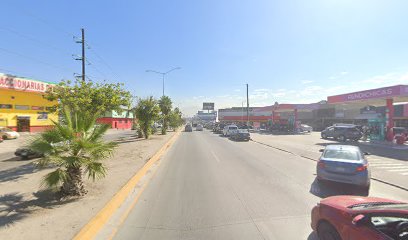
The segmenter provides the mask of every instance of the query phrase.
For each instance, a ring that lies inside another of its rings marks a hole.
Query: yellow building
[[[52,120],[58,121],[58,114],[52,113],[49,112],[51,106],[55,105],[55,102],[51,102],[43,98],[44,95],[47,88],[52,87],[53,84],[41,81],[8,75],[0,73],[0,126],[8,127],[19,132],[35,132],[42,131],[53,126]]]

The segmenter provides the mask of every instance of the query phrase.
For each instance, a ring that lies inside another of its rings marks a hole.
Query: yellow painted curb
[[[156,154],[135,174],[113,197],[91,220],[87,223],[73,239],[76,240],[93,239],[107,222],[114,213],[121,205],[125,200],[132,190],[138,183],[143,176],[144,176],[154,163],[156,163],[163,155],[168,148],[174,143],[181,132],[177,131],[171,138],[168,142],[164,144]]]

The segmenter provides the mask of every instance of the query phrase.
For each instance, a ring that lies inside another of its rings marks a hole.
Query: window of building
[[[40,106],[31,106],[31,110],[44,110],[44,107]]]
[[[5,109],[11,109],[14,107],[10,104],[0,104],[0,108]]]
[[[15,109],[22,110],[29,110],[30,109],[28,105],[15,105]]]

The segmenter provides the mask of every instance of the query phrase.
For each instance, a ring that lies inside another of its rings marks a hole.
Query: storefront
[[[335,108],[336,114],[343,113],[343,119],[349,119],[356,123],[356,121],[360,121],[362,125],[368,125],[372,128],[382,130],[378,133],[382,133],[380,138],[386,138],[389,140],[393,140],[393,135],[391,129],[395,126],[403,126],[408,118],[408,112],[404,113],[407,108],[405,104],[399,105],[393,105],[399,103],[404,103],[408,102],[408,85],[398,85],[393,86],[356,92],[333,96],[329,96],[327,99],[328,104],[333,105]]]
[[[46,90],[54,84],[36,80],[2,74],[0,74],[0,126],[7,127],[20,132],[39,132],[51,127],[54,125],[52,121],[58,121],[58,115],[50,112],[51,107],[55,105],[55,102],[51,102],[43,98],[43,96]]]
[[[103,115],[102,117],[97,120],[98,123],[107,124],[112,128],[115,129],[131,129],[133,124],[134,117],[132,112],[125,110],[123,112],[119,113],[115,111],[108,112]]]

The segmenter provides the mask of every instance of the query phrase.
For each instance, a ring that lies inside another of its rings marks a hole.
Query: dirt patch
[[[71,239],[112,197],[145,163],[156,152],[175,134],[169,131],[167,135],[152,135],[150,139],[146,140],[138,139],[131,135],[117,140],[120,143],[113,157],[107,160],[108,175],[102,180],[95,182],[86,179],[85,184],[88,194],[78,199],[68,199],[58,200],[52,192],[41,189],[40,186],[41,178],[51,170],[33,171],[21,177],[5,182],[0,182],[0,234],[3,239]]]

